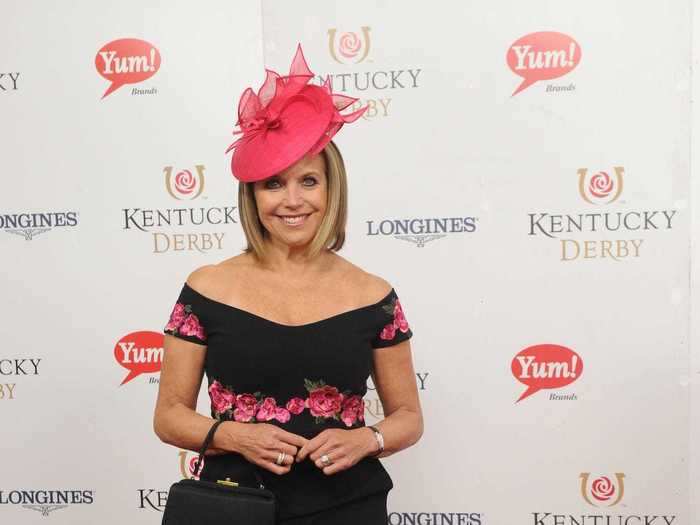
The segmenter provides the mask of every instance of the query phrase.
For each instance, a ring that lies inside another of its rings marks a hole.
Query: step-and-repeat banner
[[[384,460],[396,484],[389,501],[391,525],[690,525],[698,522],[699,359],[691,357],[691,341],[699,348],[697,308],[691,308],[691,292],[700,290],[691,198],[691,128],[700,126],[700,113],[691,109],[691,1],[664,2],[391,2],[265,1],[233,2],[56,2],[7,0],[0,7],[0,139],[3,169],[0,216],[3,271],[0,367],[0,521],[18,524],[160,523],[170,484],[190,474],[196,453],[161,443],[151,430],[162,355],[162,329],[183,282],[192,269],[239,254],[244,243],[226,148],[232,141],[239,93],[262,84],[265,66],[285,74],[299,42],[319,84],[330,80],[334,92],[356,97],[370,110],[335,140],[346,158],[350,190],[348,236],[342,255],[396,287],[412,327],[416,380],[425,416],[425,433],[418,445]],[[381,404],[371,384],[365,407],[368,423],[383,418]],[[198,409],[208,415],[208,397],[203,389]]]

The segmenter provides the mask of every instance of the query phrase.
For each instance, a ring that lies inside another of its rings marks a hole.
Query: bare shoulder
[[[223,283],[231,283],[236,281],[244,275],[249,265],[249,261],[246,254],[242,254],[237,256],[227,259],[216,264],[205,265],[196,269],[188,276],[187,281],[188,285],[192,288],[205,296],[214,298],[220,295]]]
[[[347,278],[347,282],[353,283],[353,288],[357,290],[363,304],[373,304],[386,297],[393,287],[388,281],[381,277],[366,271],[360,267],[341,257],[343,269],[343,273]]]

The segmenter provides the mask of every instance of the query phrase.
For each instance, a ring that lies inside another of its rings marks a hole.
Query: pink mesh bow
[[[311,104],[320,112],[323,108],[319,107],[319,99],[307,91],[313,85],[309,83],[314,76],[307,64],[299,43],[288,76],[282,76],[274,71],[266,69],[266,79],[257,94],[249,87],[244,91],[239,101],[237,126],[241,129],[233,131],[233,135],[242,134],[242,136],[227,148],[226,153],[260,135],[276,129],[284,122],[284,110],[293,102],[303,100]],[[313,86],[322,89],[329,98],[333,108],[331,120],[321,139],[329,140],[344,124],[354,122],[367,110],[367,106],[343,116],[341,112],[359,99],[332,93],[330,77],[320,86]]]

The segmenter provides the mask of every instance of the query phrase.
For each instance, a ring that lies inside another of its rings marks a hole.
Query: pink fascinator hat
[[[250,87],[244,91],[239,101],[237,129],[233,135],[242,135],[225,152],[234,150],[231,162],[232,175],[242,182],[252,182],[261,180],[276,174],[290,166],[308,154],[314,155],[320,152],[345,123],[355,122],[366,110],[367,106],[346,115],[340,113],[359,99],[332,93],[330,77],[320,86],[309,83],[314,77],[307,64],[299,44],[288,75],[282,76],[272,70],[266,70],[266,79],[256,94]]]

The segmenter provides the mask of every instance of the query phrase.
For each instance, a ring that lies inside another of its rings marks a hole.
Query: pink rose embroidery
[[[257,400],[252,394],[240,394],[236,399],[234,413],[234,420],[240,422],[248,422],[252,420],[256,413],[257,407]]]
[[[296,397],[289,400],[286,405],[286,408],[291,414],[298,415],[302,413],[305,407],[305,403],[303,399]]]
[[[232,408],[235,402],[236,398],[235,394],[234,394],[222,386],[218,381],[214,381],[209,388],[209,393],[215,412],[220,414]]]
[[[255,417],[257,421],[268,421],[275,418],[277,408],[275,399],[271,397],[266,397],[261,404],[259,408]]]
[[[176,331],[184,321],[186,315],[185,306],[181,303],[176,303],[170,316],[169,322],[167,324],[165,328],[166,331]]]
[[[404,333],[408,332],[409,326],[406,319],[401,305],[398,298],[395,298],[393,307],[388,305],[384,306],[385,312],[390,315],[393,315],[393,319],[391,323],[386,324],[383,328],[379,336],[383,340],[390,340],[395,337],[397,329]]]
[[[340,410],[343,399],[343,395],[334,387],[325,385],[311,391],[306,402],[311,414],[318,417],[334,417]]]
[[[364,400],[358,395],[354,395],[349,397],[343,402],[341,415],[340,417],[346,426],[350,427],[357,421],[364,421]]]
[[[286,409],[282,407],[277,407],[275,410],[275,419],[281,423],[285,423],[289,421],[291,417],[290,412]]]
[[[194,314],[189,314],[185,319],[179,330],[181,335],[198,337],[201,341],[205,339],[205,333],[203,328],[200,324],[198,317]]]

